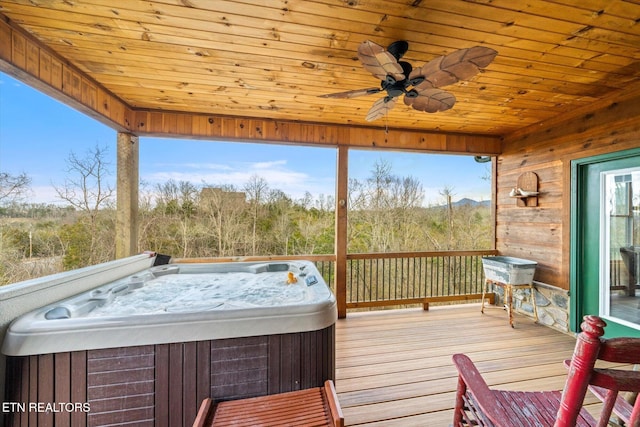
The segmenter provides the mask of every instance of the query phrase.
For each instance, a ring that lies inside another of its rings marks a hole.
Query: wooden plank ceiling
[[[636,0],[315,0],[124,0],[0,0],[0,13],[98,83],[133,109],[185,112],[333,124],[370,126],[403,129],[504,135],[586,105],[631,87],[640,86],[640,3]],[[408,40],[410,48],[403,59],[417,66],[444,54],[478,45],[495,49],[499,54],[485,70],[470,79],[446,87],[458,100],[449,111],[434,113],[419,112],[399,101],[388,116],[371,123],[365,121],[366,112],[382,93],[344,100],[320,98],[323,94],[379,86],[380,82],[363,68],[355,55],[359,44],[366,39],[385,46],[396,40]]]

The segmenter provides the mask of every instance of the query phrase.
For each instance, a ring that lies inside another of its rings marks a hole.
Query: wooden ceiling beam
[[[189,136],[196,139],[248,142],[263,142],[334,147],[345,145],[351,147],[451,154],[498,155],[501,149],[501,139],[496,136],[414,131],[368,127],[330,125],[273,120],[198,114],[187,114],[175,112],[136,111],[131,119],[134,125],[133,132],[141,136],[172,137]]]

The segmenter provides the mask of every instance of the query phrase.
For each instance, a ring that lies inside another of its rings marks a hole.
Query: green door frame
[[[583,269],[581,265],[582,259],[580,255],[584,250],[584,240],[581,235],[584,228],[585,219],[583,215],[584,209],[584,195],[587,190],[582,184],[587,172],[587,166],[615,160],[620,160],[640,156],[640,148],[603,154],[571,161],[571,187],[570,220],[570,271],[569,275],[570,287],[570,330],[578,333],[584,310],[583,304],[584,290],[578,284],[583,282]]]

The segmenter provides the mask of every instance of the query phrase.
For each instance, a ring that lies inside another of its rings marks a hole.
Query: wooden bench
[[[331,380],[327,380],[323,387],[319,387],[271,395],[221,402],[215,402],[209,397],[202,402],[193,427],[218,426],[250,426],[254,427],[293,426],[321,426],[344,427],[344,418],[337,397],[334,385]]]

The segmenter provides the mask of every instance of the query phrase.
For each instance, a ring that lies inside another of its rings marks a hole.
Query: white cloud
[[[251,164],[250,168],[259,170],[272,168],[274,167],[283,166],[287,164],[287,160],[276,160],[278,161],[262,162],[258,162]]]
[[[67,203],[60,199],[55,189],[52,185],[37,185],[30,187],[30,193],[28,197],[25,201],[29,203],[44,204],[65,204]]]
[[[218,170],[232,170],[233,168],[228,165],[224,164],[214,163],[157,163],[153,165],[153,169],[195,169]]]
[[[203,163],[169,164],[155,165],[154,169],[159,167],[164,170],[156,170],[155,172],[141,173],[141,179],[153,185],[166,182],[171,179],[175,181],[187,181],[197,185],[215,186],[220,185],[233,185],[240,190],[255,175],[263,178],[271,189],[278,189],[295,199],[303,197],[307,191],[314,195],[325,194],[333,194],[335,187],[333,180],[320,180],[304,172],[294,170],[288,167],[286,159],[261,162],[236,162],[224,165]]]

